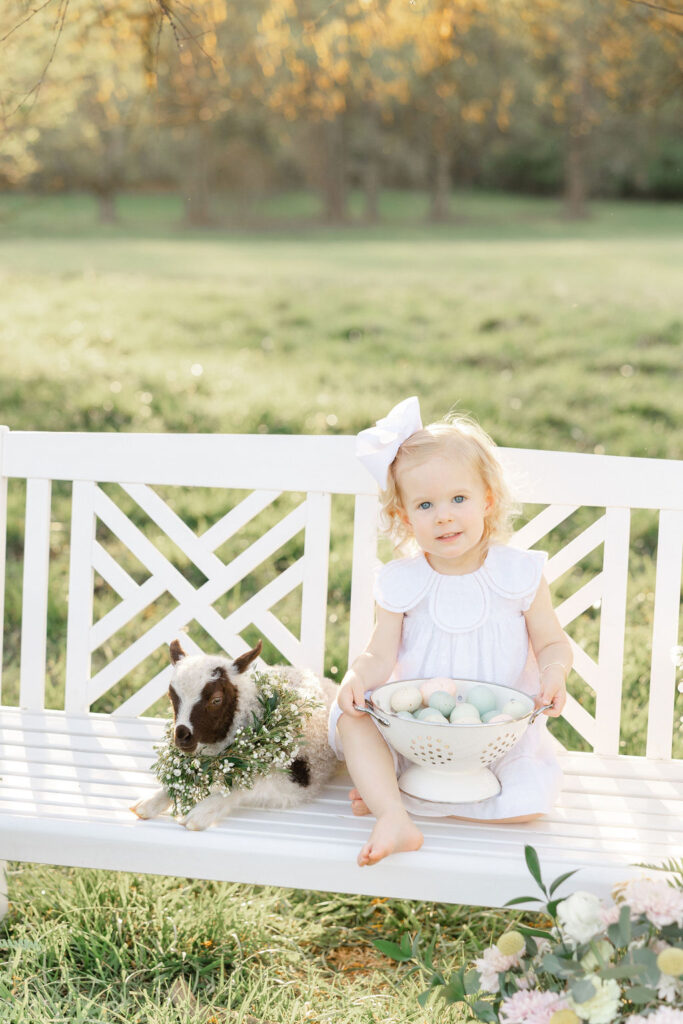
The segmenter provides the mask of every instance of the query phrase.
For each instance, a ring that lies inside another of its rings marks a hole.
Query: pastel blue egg
[[[452,695],[445,691],[435,691],[429,698],[429,707],[436,709],[447,718],[456,706],[456,698]]]
[[[481,715],[496,709],[497,705],[496,698],[492,690],[483,685],[477,685],[470,690],[467,696],[467,702],[475,706]]]
[[[499,709],[495,708],[482,714],[481,718],[482,722],[487,724],[494,718],[499,714],[498,710]]]
[[[403,719],[408,719],[412,721],[416,720],[414,715],[408,711],[399,711],[396,716]]]

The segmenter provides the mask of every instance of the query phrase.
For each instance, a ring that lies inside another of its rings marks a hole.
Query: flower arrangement
[[[184,815],[211,793],[228,793],[232,788],[251,789],[258,777],[275,770],[286,771],[302,741],[302,725],[319,705],[315,700],[296,691],[281,677],[271,671],[267,674],[257,670],[252,674],[257,688],[259,710],[253,716],[251,725],[238,729],[232,743],[218,754],[184,753],[173,744],[173,725],[169,722],[164,741],[153,748],[159,753],[151,769],[171,797],[174,814]]]
[[[413,969],[426,971],[430,976],[428,989],[418,998],[422,1006],[434,991],[448,1004],[463,1003],[473,1020],[498,1024],[683,1024],[683,862],[664,864],[673,880],[643,877],[615,886],[613,903],[609,906],[592,893],[578,891],[563,899],[555,897],[557,890],[575,871],[560,876],[546,889],[535,849],[525,846],[526,864],[546,899],[526,896],[509,901],[508,906],[532,901],[543,904],[541,912],[551,922],[547,928],[519,926],[502,934],[494,945],[474,961],[470,969],[463,967],[448,979],[432,965],[433,944],[422,954],[418,937],[403,936],[400,944],[376,940],[376,947],[394,959],[415,962]]]

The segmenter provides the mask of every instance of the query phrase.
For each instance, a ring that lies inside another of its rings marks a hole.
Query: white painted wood
[[[355,438],[346,436],[326,437],[285,435],[255,435],[68,433],[10,431],[7,441],[6,470],[9,477],[47,476],[53,479],[85,479],[114,482],[216,487],[251,490],[267,487],[290,491],[324,490],[335,493],[375,495],[377,484],[355,457]],[[505,448],[498,448],[497,455],[512,477],[522,481],[519,492],[528,503],[683,509],[683,461]]]
[[[65,702],[65,712],[86,711],[89,704],[87,690],[91,667],[91,650],[89,638],[93,612],[93,548],[96,525],[94,506],[95,486],[92,482],[74,481],[72,495],[69,595],[67,630]]]
[[[305,536],[304,563],[305,567],[302,593],[300,645],[303,666],[320,675],[324,674],[325,643],[327,622],[328,572],[330,548],[330,529],[331,497],[329,493],[312,492],[307,495],[307,516]]]
[[[604,570],[559,606],[560,619],[566,624],[597,600],[602,604],[599,665],[574,643],[575,668],[596,691],[598,712],[595,721],[576,700],[568,701],[566,719],[603,754],[560,753],[565,775],[561,800],[548,817],[528,825],[492,826],[423,819],[426,843],[419,853],[398,855],[369,870],[356,867],[355,857],[372,824],[349,813],[347,777],[342,774],[314,804],[283,813],[246,807],[216,829],[194,836],[170,821],[136,822],[128,805],[155,784],[148,770],[163,722],[127,717],[145,710],[165,691],[170,670],[167,665],[110,715],[0,708],[0,857],[155,872],[249,882],[497,906],[518,893],[528,878],[522,851],[527,841],[537,848],[547,877],[581,866],[569,885],[605,894],[639,862],[678,857],[683,849],[683,762],[670,759],[673,706],[673,668],[669,649],[677,642],[683,496],[683,463],[502,449],[501,456],[523,480],[522,500],[549,506],[513,538],[518,547],[533,545],[582,504],[607,508],[606,515],[549,561],[549,578],[555,579],[605,539]],[[350,641],[352,659],[366,643],[373,625],[372,585],[376,558],[377,497],[374,482],[355,462],[354,439],[127,435],[17,435],[0,433],[0,485],[5,452],[10,474],[75,479],[70,614],[67,641],[68,705],[80,711],[194,619],[233,656],[247,648],[239,633],[252,623],[291,661],[322,660],[326,611],[329,493],[356,494]],[[651,706],[647,757],[619,756],[618,733],[627,575],[628,506],[661,508],[652,664]],[[164,483],[256,489],[200,537],[196,537],[150,486]],[[205,585],[195,589],[92,481],[110,479],[121,484],[208,577]],[[166,589],[180,605],[89,682],[89,649]],[[224,619],[212,603],[304,528],[305,555]],[[316,493],[225,567],[214,554],[220,544],[272,502],[281,489]],[[140,588],[93,538],[95,510],[152,575]],[[30,485],[40,529],[31,532],[32,558],[47,579],[45,536],[49,536],[49,480]],[[119,606],[90,628],[93,568],[122,596]],[[302,639],[295,637],[272,613],[277,601],[302,584]],[[32,672],[25,683],[29,693],[43,692]],[[186,650],[199,650],[188,635],[182,639]]]
[[[587,555],[604,541],[607,522],[606,514],[599,519],[575,538],[569,542],[556,554],[548,560],[545,574],[549,581],[554,581],[575,565],[579,560]]]
[[[336,493],[376,493],[376,483],[355,456],[355,438],[344,436],[329,437],[276,435],[149,434],[11,432],[7,453],[7,476],[48,476],[52,479],[82,479],[133,484],[194,486],[252,490],[263,489],[297,491],[321,490]]]
[[[124,598],[132,597],[138,592],[139,586],[132,578],[98,542],[94,541],[92,547],[92,567],[114,591]]]
[[[524,550],[530,548],[553,529],[577,510],[579,506],[575,505],[549,505],[525,525],[515,532],[510,541],[510,546]]]
[[[601,609],[599,648],[599,679],[596,697],[596,735],[594,749],[598,754],[618,754],[619,748],[622,682],[630,531],[630,513],[628,509],[607,507],[606,518],[603,571],[604,582]]]
[[[2,684],[3,664],[4,614],[6,567],[7,510],[8,479],[4,472],[4,463],[3,459],[4,441],[10,430],[7,426],[0,425],[0,703],[2,699]]]
[[[374,623],[374,597],[373,592],[375,571],[378,564],[377,553],[377,538],[379,503],[376,496],[358,495],[355,504],[349,637],[349,655],[348,660],[349,666],[365,647],[371,635]]]
[[[51,510],[51,482],[44,479],[27,479],[22,606],[20,688],[20,702],[23,707],[36,709],[44,706],[45,688],[49,557]]]
[[[657,553],[650,691],[648,711],[647,758],[671,758],[672,749],[676,684],[676,649],[679,644],[679,634],[681,567],[683,552],[683,513],[665,510],[660,513]]]
[[[255,490],[210,527],[201,535],[200,540],[205,549],[209,551],[214,551],[278,498],[282,492],[270,490]]]

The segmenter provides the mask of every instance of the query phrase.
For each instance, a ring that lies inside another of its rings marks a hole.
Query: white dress
[[[433,569],[423,554],[390,562],[380,568],[375,583],[375,600],[382,608],[404,614],[400,646],[391,681],[442,676],[501,683],[534,695],[539,691],[539,671],[529,642],[524,613],[531,605],[540,583],[547,556],[545,552],[525,551],[499,545],[491,547],[481,568],[466,575],[442,575]],[[501,782],[501,793],[484,801],[438,804],[401,794],[405,807],[413,813],[429,816],[457,815],[485,820],[548,812],[556,800],[561,782],[561,771],[555,753],[556,743],[548,732],[545,715],[538,716],[514,748],[491,767]],[[330,743],[341,760],[343,753],[336,725],[341,712],[335,702],[330,713]],[[409,764],[392,749],[397,775]]]

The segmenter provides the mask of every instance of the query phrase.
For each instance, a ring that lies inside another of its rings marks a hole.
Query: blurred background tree
[[[187,223],[208,225],[216,219],[214,196],[236,195],[245,215],[260,195],[293,188],[315,188],[321,195],[326,220],[347,221],[349,188],[364,191],[363,219],[378,221],[381,186],[429,190],[429,218],[440,222],[450,217],[450,188],[460,185],[563,195],[568,216],[584,217],[590,196],[676,197],[683,193],[683,144],[680,138],[683,10],[676,14],[678,0],[659,5],[626,0],[410,0],[150,0],[43,0],[5,0],[0,13],[0,189],[37,191],[86,190],[97,196],[102,220],[115,219],[117,192],[130,189],[173,190],[183,197]]]

